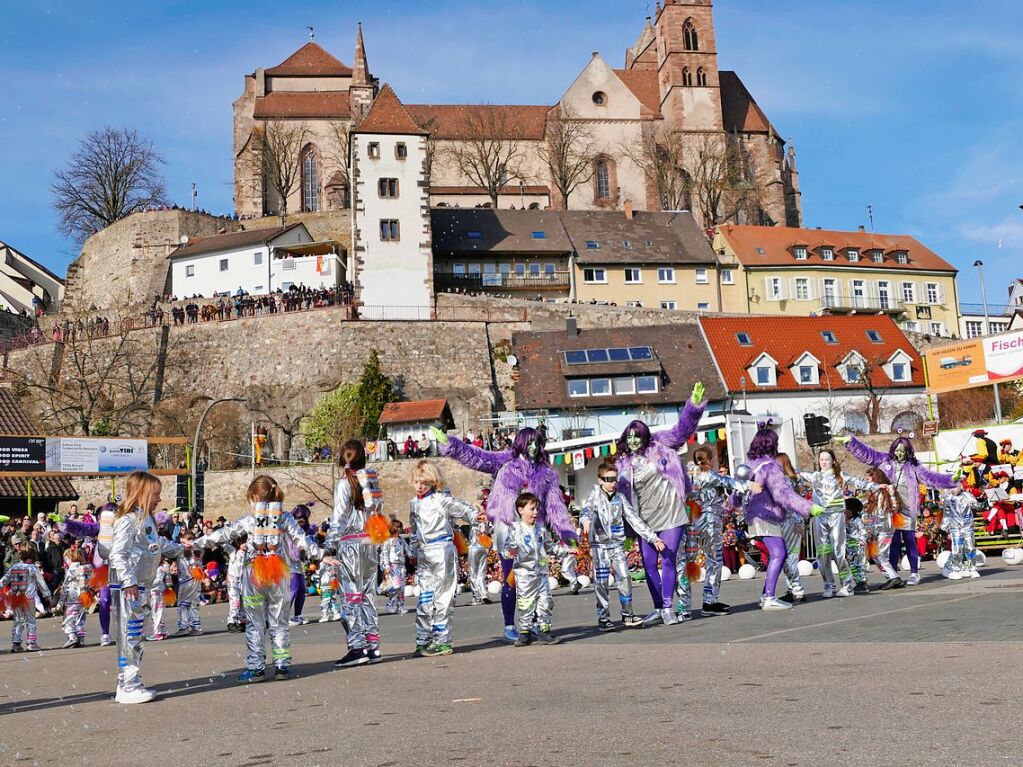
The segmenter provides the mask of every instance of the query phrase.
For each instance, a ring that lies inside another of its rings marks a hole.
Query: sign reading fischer
[[[0,471],[17,472],[37,472],[46,470],[46,439],[39,437],[29,437],[9,436],[0,438]]]

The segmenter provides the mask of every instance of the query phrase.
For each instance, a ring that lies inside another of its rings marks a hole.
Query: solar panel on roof
[[[590,349],[586,351],[587,361],[591,363],[608,362],[608,349],[602,348],[600,349]]]
[[[571,365],[576,364],[585,364],[587,360],[585,350],[576,350],[574,351],[569,351],[565,352],[566,362]]]
[[[610,348],[608,351],[609,359],[614,362],[629,361],[630,359],[630,354],[628,348]]]
[[[651,360],[653,357],[652,349],[649,347],[643,346],[645,347],[632,347],[629,349],[630,355],[633,360]]]

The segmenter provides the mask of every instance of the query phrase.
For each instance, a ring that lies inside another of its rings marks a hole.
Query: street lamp
[[[194,512],[196,497],[197,469],[197,461],[198,447],[201,431],[205,420],[214,407],[219,404],[225,402],[246,402],[245,398],[232,397],[213,400],[205,409],[198,423],[193,437],[192,446],[191,464],[190,469],[191,486],[189,492],[189,510]]]
[[[983,262],[978,259],[973,264],[978,270],[981,291],[985,325],[984,328],[984,335],[990,335],[990,327],[988,305],[987,306],[985,285],[983,275]],[[1002,423],[1002,415],[999,388],[996,382],[993,387],[995,410],[995,419],[996,423]]]

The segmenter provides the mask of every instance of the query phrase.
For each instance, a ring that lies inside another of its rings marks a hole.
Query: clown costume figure
[[[956,486],[957,482],[952,476],[928,470],[919,464],[910,439],[900,435],[892,443],[887,453],[875,450],[852,436],[836,437],[836,441],[846,445],[846,449],[853,458],[866,465],[879,468],[889,480],[899,498],[899,510],[894,514],[893,523],[894,534],[889,559],[893,569],[897,569],[902,555],[902,549],[905,548],[911,571],[907,584],[911,586],[919,584],[919,551],[916,540],[916,528],[921,506],[921,485],[935,489],[949,489]]]
[[[486,508],[487,516],[494,524],[494,535],[496,547],[499,552],[505,549],[505,537],[517,521],[515,502],[520,492],[525,490],[534,494],[539,500],[538,514],[541,525],[549,526],[562,541],[576,540],[576,532],[559,485],[558,473],[550,466],[545,450],[546,436],[542,431],[527,427],[517,432],[510,449],[494,452],[470,445],[437,429],[432,429],[432,434],[440,448],[441,455],[456,460],[466,467],[492,475],[493,481]],[[504,583],[501,595],[502,612],[504,620],[504,640],[514,642],[518,635],[515,622],[516,588],[507,582],[513,563],[511,559],[503,556],[501,561]]]
[[[679,549],[686,537],[689,518],[686,501],[691,491],[691,481],[676,451],[686,444],[695,431],[703,411],[704,385],[698,382],[693,388],[691,396],[681,411],[677,423],[668,430],[652,434],[647,424],[638,419],[628,424],[619,439],[617,447],[618,491],[633,507],[637,515],[657,535],[653,542],[641,538],[640,546],[647,584],[655,609],[644,618],[644,625],[677,624],[680,619],[673,606],[678,579],[677,564]],[[687,615],[685,605],[681,605],[683,618]]]
[[[976,564],[976,549],[974,533],[974,511],[980,506],[973,495],[964,491],[962,487],[956,487],[943,494],[944,507],[941,527],[949,536],[951,552],[943,572],[951,580],[980,577]]]

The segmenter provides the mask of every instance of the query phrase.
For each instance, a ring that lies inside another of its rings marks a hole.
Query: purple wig
[[[97,514],[101,514],[104,512],[112,512],[116,513],[118,509],[118,505],[114,503],[107,503],[102,506],[97,510]]]
[[[630,432],[634,431],[641,441],[640,452],[644,452],[650,444],[651,440],[651,433],[647,424],[641,420],[633,420],[624,429],[617,443],[617,453],[624,455],[630,452],[627,442],[627,438]]]
[[[747,454],[747,459],[752,460],[766,456],[774,458],[778,452],[778,434],[770,428],[759,429],[750,444]]]
[[[545,450],[546,438],[543,431],[530,427],[524,427],[517,432],[514,438],[512,446],[512,453],[513,457],[524,457],[529,459],[528,452],[528,447],[529,443],[535,440],[540,448],[535,463],[548,462],[548,456]]]
[[[911,442],[906,436],[898,436],[892,443],[888,452],[888,456],[892,461],[896,461],[895,454],[896,448],[900,445],[905,446],[907,457],[906,461],[915,466],[919,463],[915,455],[915,451]]]

